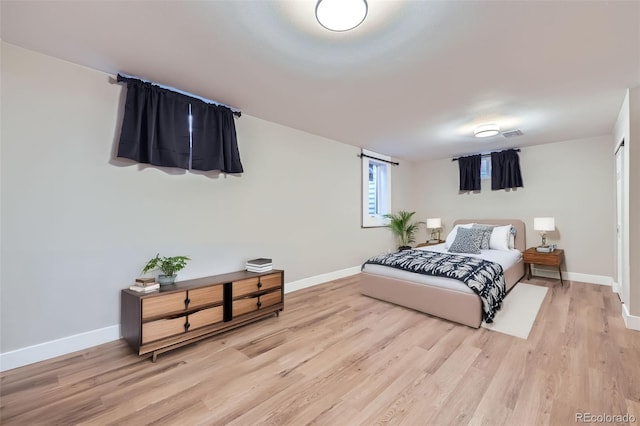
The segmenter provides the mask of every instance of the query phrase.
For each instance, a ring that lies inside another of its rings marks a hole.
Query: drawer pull
[[[191,301],[188,297],[184,300],[185,305],[185,309],[188,309],[188,306]]]
[[[262,288],[262,283],[259,282],[257,285],[257,286],[259,289]]]
[[[259,300],[257,303],[257,307],[260,308],[262,304]]]
[[[190,326],[190,323],[188,322],[187,321],[184,325],[185,331],[189,331],[188,330]]]

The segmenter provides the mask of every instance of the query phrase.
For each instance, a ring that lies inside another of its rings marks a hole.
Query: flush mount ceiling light
[[[474,130],[474,136],[480,138],[489,137],[494,136],[500,133],[500,127],[495,124],[485,124],[478,127]]]
[[[324,27],[329,30],[338,32],[351,30],[361,24],[364,20],[368,11],[368,5],[366,0],[318,0],[315,11],[318,22]]]

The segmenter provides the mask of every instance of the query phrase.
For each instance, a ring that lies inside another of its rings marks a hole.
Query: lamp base
[[[555,246],[540,246],[535,248],[537,252],[548,253],[552,252],[555,250]]]

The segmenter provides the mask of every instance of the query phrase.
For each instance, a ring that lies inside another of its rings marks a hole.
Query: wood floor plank
[[[625,329],[620,313],[620,300],[608,287],[566,281],[562,287],[557,279],[531,278],[530,283],[550,288],[527,340],[483,329],[472,329],[359,294],[356,277],[349,277],[287,294],[286,307],[279,317],[275,316],[161,355],[155,364],[138,356],[121,340],[0,374],[0,422],[4,425],[45,424],[121,425],[154,424],[169,425],[268,424],[281,425],[462,424],[479,425],[543,424],[574,424],[576,413],[635,415],[640,422],[640,333]]]
[[[405,421],[409,424],[415,423],[416,419],[411,419],[415,414],[412,409],[424,404],[425,402],[439,410],[458,384],[462,380],[481,351],[471,345],[460,345],[439,368],[431,373],[429,369],[421,368],[421,373],[417,375],[415,379],[401,390],[397,396],[391,399],[390,403],[385,403],[378,397],[369,404],[375,409],[363,423],[372,424],[379,420],[388,423],[393,419],[393,423]],[[427,420],[424,413],[417,414],[423,421]]]
[[[444,403],[445,410],[438,410],[429,418],[425,418],[426,424],[445,425],[463,425],[469,422],[476,410],[491,380],[491,372],[472,365],[468,370]],[[466,396],[460,399],[460,395]]]
[[[556,386],[554,377],[536,368],[527,370],[522,383],[522,388],[515,406],[507,422],[509,424],[519,425],[530,424],[550,424],[550,417],[552,408],[553,400],[552,396],[555,392]]]

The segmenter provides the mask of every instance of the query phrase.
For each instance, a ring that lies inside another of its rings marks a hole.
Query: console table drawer
[[[259,310],[258,303],[259,300],[258,297],[253,297],[251,298],[242,299],[234,301],[233,302],[232,314],[234,318],[235,317],[251,312]]]
[[[142,342],[143,344],[164,338],[184,333],[185,331],[186,317],[182,316],[174,319],[162,319],[145,323],[142,324]]]
[[[259,291],[261,289],[259,277],[254,277],[256,278],[252,278],[240,281],[233,282],[233,290],[232,290],[234,298]]]
[[[273,274],[260,277],[260,283],[262,284],[261,289],[264,290],[281,287],[282,285],[282,275],[279,273]]]
[[[233,285],[233,297],[235,298],[256,292],[262,290],[266,290],[281,287],[282,283],[282,275],[279,273],[234,282]]]
[[[282,300],[282,295],[280,291],[275,291],[277,292],[268,293],[261,296],[259,298],[261,304],[261,308],[273,305],[281,302]]]
[[[191,330],[206,326],[212,324],[218,323],[223,321],[223,306],[218,306],[212,308],[201,310],[189,315],[188,317],[188,321],[190,325],[189,330]]]
[[[188,293],[188,298],[190,299],[189,308],[194,308],[211,304],[219,303],[223,302],[223,285],[217,285],[213,286],[189,290]]]
[[[282,298],[282,295],[280,291],[274,291],[276,292],[269,293],[259,296],[236,300],[233,301],[232,315],[234,317],[258,310],[281,302]]]
[[[185,310],[186,305],[185,301],[187,298],[187,291],[181,291],[183,292],[172,293],[149,298],[142,299],[142,318],[145,319],[161,315],[165,315],[171,312],[177,312]]]

